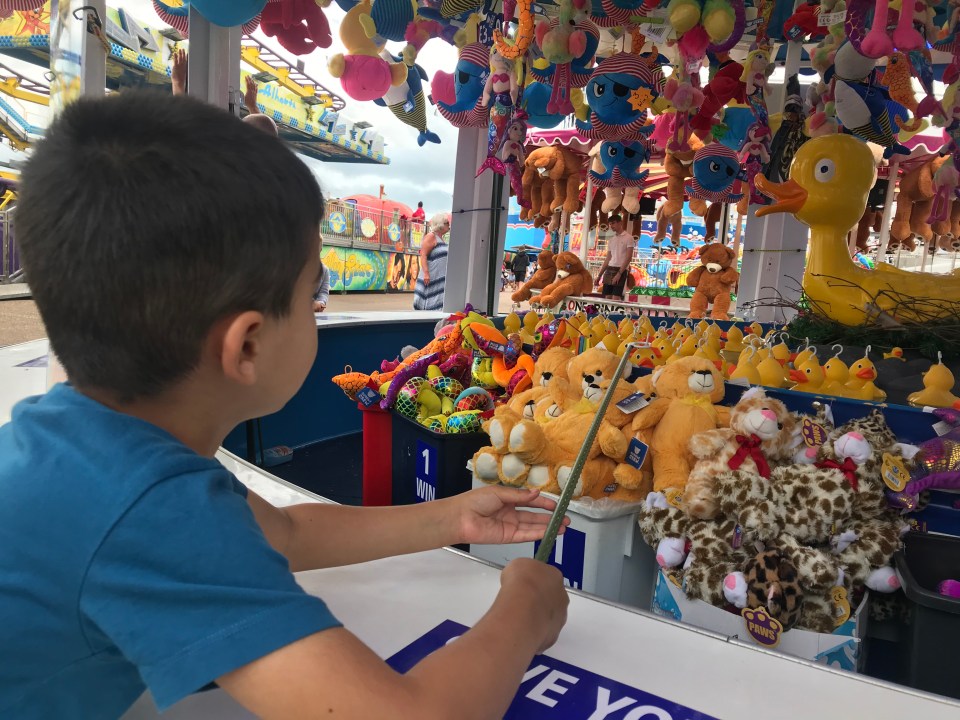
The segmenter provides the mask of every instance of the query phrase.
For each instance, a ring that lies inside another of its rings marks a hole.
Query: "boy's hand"
[[[245,79],[245,84],[244,103],[250,113],[258,113],[259,111],[257,103],[258,95],[258,87],[257,83],[252,76],[248,75]]]
[[[188,66],[187,54],[182,48],[178,48],[173,52],[172,59],[171,81],[174,95],[181,95],[186,93],[186,89]]]
[[[459,543],[503,544],[534,541],[542,538],[556,504],[554,500],[540,496],[539,490],[533,490],[500,486],[492,486],[473,490],[451,498],[458,506],[457,522]],[[523,507],[542,508],[549,513],[535,513],[518,509]],[[564,530],[570,519],[565,518],[559,532]]]
[[[555,643],[566,620],[569,599],[564,585],[561,572],[555,567],[530,558],[519,558],[510,562],[501,573],[501,595],[516,608],[518,602],[526,601],[535,607],[535,619],[541,622],[539,629],[542,634],[542,640],[536,652],[541,654]]]

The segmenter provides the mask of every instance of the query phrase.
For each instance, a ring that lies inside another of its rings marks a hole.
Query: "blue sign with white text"
[[[581,720],[718,720],[712,716],[694,710],[653,694],[601,676],[595,673],[544,655],[539,655],[534,658],[523,678],[517,694],[504,716],[505,720],[558,720],[562,718]],[[446,620],[387,660],[388,665],[404,674],[425,657],[466,632],[468,628],[456,622]]]
[[[584,532],[567,527],[564,533],[557,536],[556,540],[547,563],[560,569],[567,586],[577,589],[583,589],[584,562],[585,556],[586,536]],[[534,544],[534,556],[538,550],[540,543],[539,541]]]
[[[417,503],[435,500],[437,489],[437,471],[438,455],[436,447],[418,439],[415,484],[415,495]]]

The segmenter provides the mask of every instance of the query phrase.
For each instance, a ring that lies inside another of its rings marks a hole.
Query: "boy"
[[[246,489],[212,458],[223,438],[239,421],[279,410],[296,392],[314,361],[317,336],[311,302],[320,269],[318,232],[324,201],[312,173],[277,139],[193,99],[127,91],[111,98],[74,103],[52,126],[23,172],[16,232],[35,299],[70,382],[19,404],[0,434],[0,667],[0,718],[118,718],[147,687],[161,710],[213,681],[252,712],[266,717],[496,717],[507,707],[533,654],[552,645],[564,621],[567,601],[558,570],[530,560],[516,561],[502,571],[500,593],[489,612],[462,638],[427,658],[405,675],[396,674],[333,617],[322,601],[301,591],[290,571],[353,563],[460,542],[519,542],[542,536],[547,516],[517,509],[553,505],[530,491],[494,487],[414,507],[357,508],[312,504],[277,510]],[[256,183],[248,172],[251,159],[257,164]]]
[[[626,281],[628,277],[636,246],[636,239],[626,231],[622,217],[618,213],[609,217],[609,225],[614,234],[607,242],[607,252],[602,265],[596,279],[596,285],[603,285],[604,298],[622,300]]]

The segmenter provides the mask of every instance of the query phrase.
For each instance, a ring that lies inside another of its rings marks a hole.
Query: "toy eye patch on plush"
[[[606,142],[601,145],[599,157],[604,169],[602,174],[590,169],[590,174],[596,187],[603,188],[610,186],[615,187],[636,186],[642,184],[648,174],[648,170],[640,170],[641,165],[649,159],[649,152],[645,144],[641,142]]]

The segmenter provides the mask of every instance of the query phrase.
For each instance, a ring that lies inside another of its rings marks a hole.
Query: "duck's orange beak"
[[[796,369],[789,370],[790,379],[795,382],[800,384],[808,382],[808,379],[806,373]]]
[[[871,368],[865,368],[856,373],[857,378],[861,379],[870,380],[874,379],[876,376],[875,370]]]
[[[791,179],[783,183],[775,183],[770,181],[762,174],[758,174],[755,179],[756,188],[761,192],[777,201],[775,204],[759,208],[756,213],[757,218],[770,214],[786,212],[795,213],[802,208],[807,199],[808,193],[800,184]]]

